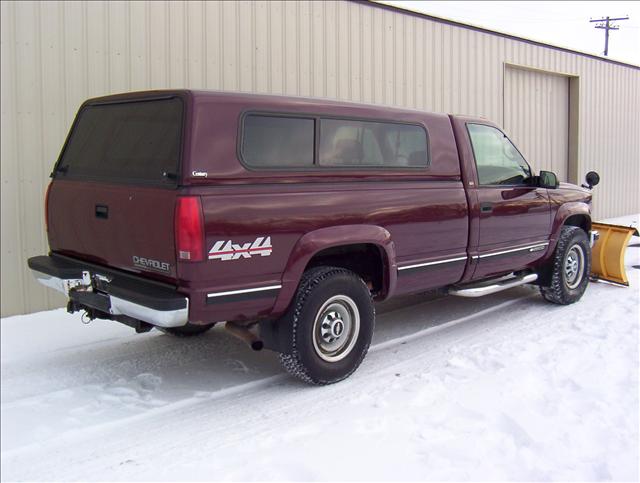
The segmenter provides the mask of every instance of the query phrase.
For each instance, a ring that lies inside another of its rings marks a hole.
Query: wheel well
[[[574,226],[582,228],[588,235],[591,228],[591,221],[589,217],[585,215],[572,215],[565,220],[564,225],[567,226]]]
[[[333,266],[347,269],[359,275],[367,284],[372,292],[377,295],[383,293],[386,289],[386,284],[384,256],[381,248],[374,244],[362,243],[364,244],[355,244],[333,247],[322,250],[314,255],[307,265],[305,270],[315,267],[322,266]]]

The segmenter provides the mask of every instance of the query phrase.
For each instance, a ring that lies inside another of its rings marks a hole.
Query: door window
[[[478,124],[467,124],[475,159],[480,185],[524,185],[531,176],[531,169],[526,161],[504,133],[498,129],[490,126]]]

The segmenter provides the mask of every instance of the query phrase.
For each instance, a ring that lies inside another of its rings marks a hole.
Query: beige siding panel
[[[108,44],[108,66],[109,90],[115,92],[127,91],[129,87],[130,73],[128,58],[128,24],[127,5],[123,2],[107,2],[107,12],[106,16]],[[78,81],[76,71],[69,71],[70,63],[69,57],[74,57],[65,40],[63,56],[65,57],[65,70],[67,74],[67,80],[69,100],[76,105],[82,101],[80,93],[72,88]],[[63,35],[70,29],[74,28],[69,18],[72,13],[77,13],[82,4],[68,3],[64,2],[64,26]],[[172,15],[178,20],[178,16],[173,11]],[[175,42],[171,42],[176,50]]]
[[[301,1],[297,3],[298,9],[298,21],[296,26],[297,36],[294,40],[297,44],[298,49],[297,56],[300,68],[296,68],[299,78],[299,95],[304,96],[312,96],[312,87],[311,83],[312,75],[311,71],[312,61],[311,36],[311,25],[312,21],[311,14],[311,6],[309,1]]]
[[[148,87],[147,55],[148,37],[147,10],[144,4],[135,2],[131,5],[130,12],[130,47],[129,51],[130,59],[130,66],[131,90],[142,90]],[[89,7],[85,4],[85,10]],[[84,26],[88,25],[85,21]]]
[[[535,172],[546,170],[555,172],[561,181],[568,181],[569,102],[568,77],[517,68],[507,66],[505,73],[505,82],[504,105],[505,117],[504,128],[510,138],[530,164]]]
[[[414,67],[414,106],[419,109],[425,109],[425,105],[424,100],[425,96],[424,79],[426,75],[425,70],[425,60],[424,51],[428,49],[424,45],[425,41],[424,32],[424,23],[417,20],[418,19],[414,19],[414,32],[413,47],[414,45],[412,60]]]
[[[282,37],[284,57],[283,58],[283,71],[284,85],[283,92],[290,93],[293,95],[299,95],[298,74],[299,70],[298,57],[298,49],[297,26],[298,22],[297,13],[297,2],[290,2],[286,1],[282,3],[282,16],[283,22],[282,27],[283,39]]]
[[[324,62],[324,72],[319,73],[326,78],[325,83],[326,85],[323,91],[323,96],[331,98],[338,98],[339,94],[339,89],[338,62],[339,58],[338,53],[340,49],[338,41],[338,8],[336,3],[332,2],[323,2],[324,16],[322,21],[324,26],[323,46]]]
[[[186,37],[187,83],[195,88],[201,89],[205,87],[205,72],[206,68],[204,59],[206,58],[205,51],[206,42],[205,37],[206,26],[203,21],[205,17],[204,12],[205,7],[204,2],[194,2],[192,8],[187,9],[185,20],[186,24]],[[139,69],[141,70],[146,69],[146,63],[144,58],[139,58],[133,55],[135,62],[140,64]],[[132,29],[142,28],[144,24],[140,24],[137,28],[132,21]],[[144,4],[137,4],[144,12]]]
[[[451,26],[445,25],[443,28],[443,44],[442,49],[443,55],[441,67],[443,74],[442,97],[441,111],[461,114],[461,110],[456,110],[455,101],[455,94],[457,89],[456,76],[459,69],[459,65],[462,60],[460,53],[455,62],[451,62],[445,58],[448,52],[460,52],[459,47],[457,31]]]
[[[445,112],[445,103],[444,99],[445,93],[444,87],[446,68],[444,59],[445,53],[445,32],[446,26],[439,23],[433,24],[433,51],[431,71],[432,75],[432,110],[440,112]]]
[[[335,97],[339,99],[350,99],[351,93],[351,70],[349,44],[350,40],[349,31],[349,5],[343,2],[339,2],[333,5],[334,9],[336,32],[335,31],[334,57],[336,68],[336,92]]]
[[[552,80],[572,78],[572,86],[578,85],[577,108],[577,174],[593,169],[602,173],[602,183],[594,191],[594,215],[601,218],[640,211],[640,150],[640,70],[544,46],[452,25],[372,4],[341,1],[248,1],[234,2],[94,1],[1,2],[2,73],[1,214],[2,316],[61,306],[62,298],[36,285],[25,267],[26,257],[47,251],[42,205],[50,172],[77,109],[86,98],[131,90],[170,88],[204,88],[333,98],[487,117],[513,131],[513,137],[537,168],[558,166],[545,160],[562,147],[538,142],[549,131],[565,133],[559,122],[557,101]],[[545,71],[504,83],[511,73],[504,64]],[[504,102],[519,93],[525,101],[517,110]],[[533,92],[546,102],[532,101]]]
[[[373,43],[373,18],[374,10],[363,5],[359,5],[361,21],[361,48],[360,52],[361,72],[361,100],[365,103],[372,103],[374,100],[374,86],[373,63],[373,56],[374,52]]]
[[[99,95],[109,90],[108,85],[108,33],[106,19],[106,4],[99,2],[87,2],[86,31],[93,35],[87,35],[85,39],[87,79],[87,96]],[[51,51],[56,48],[55,37],[55,30],[42,28],[42,33],[50,39],[46,41],[46,47]],[[55,9],[55,2],[42,2],[42,17],[52,19],[53,12],[47,12]],[[56,59],[45,60],[48,64],[48,69],[51,74],[59,77],[60,70]],[[46,103],[48,96],[55,98],[56,92],[60,92],[60,88],[56,85],[51,85],[47,82],[44,87],[49,91],[44,98]],[[144,38],[144,58],[148,55],[147,47],[152,39]],[[45,75],[45,79],[50,78]],[[60,128],[66,129],[66,126]]]
[[[19,156],[17,138],[17,100],[14,94],[16,90],[16,58],[17,52],[16,37],[15,4],[3,1],[0,5],[0,67],[2,74],[0,85],[0,94],[2,98],[0,123],[2,155],[0,201],[2,212],[0,219],[2,238],[1,247],[2,251],[1,272],[2,295],[0,299],[2,314],[20,313],[26,311],[22,281],[26,274],[22,267],[23,263],[21,251],[23,232],[18,211],[19,197],[19,176],[17,160]]]

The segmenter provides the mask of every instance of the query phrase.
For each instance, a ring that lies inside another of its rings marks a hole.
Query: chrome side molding
[[[443,259],[434,261],[427,262],[408,265],[398,267],[397,270],[399,271],[412,269],[419,268],[436,265],[449,263],[461,261],[466,261],[468,257],[466,256],[459,257],[447,259]]]
[[[528,245],[520,247],[507,249],[495,252],[472,256],[473,259],[481,259],[496,256],[518,252],[527,250],[530,252],[540,251],[545,249],[549,244],[548,240],[544,242],[540,242],[532,245]]]
[[[237,290],[221,292],[213,293],[208,293],[207,298],[223,297],[227,296],[245,294],[258,292],[278,290],[282,288],[282,284],[277,284],[268,286]]]

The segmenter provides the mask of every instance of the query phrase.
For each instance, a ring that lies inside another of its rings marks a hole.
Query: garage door
[[[556,173],[560,181],[568,181],[569,112],[569,79],[564,76],[521,69],[507,66],[505,73],[504,94],[504,127],[506,132],[519,149],[535,171],[548,170]]]

